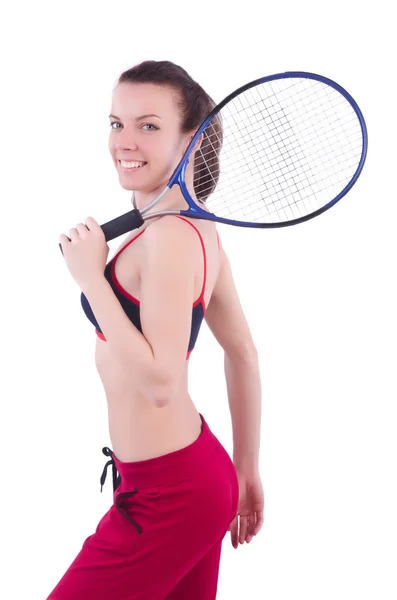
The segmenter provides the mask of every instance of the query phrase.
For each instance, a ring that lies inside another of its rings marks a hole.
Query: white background
[[[1,149],[1,343],[1,531],[3,555],[0,596],[9,600],[45,600],[112,502],[111,479],[100,494],[99,478],[106,460],[100,449],[109,444],[106,401],[94,364],[95,333],[80,307],[80,291],[64,264],[57,238],[90,214],[101,224],[130,209],[130,193],[121,188],[107,148],[111,92],[121,72],[144,59],[171,60],[183,66],[217,102],[237,87],[257,77],[289,70],[313,71],[334,79],[351,93],[365,115],[369,136],[368,158],[360,179],[344,199],[320,217],[299,226],[271,231],[218,226],[260,356],[263,396],[260,467],[265,493],[265,524],[251,544],[232,549],[229,533],[224,539],[217,598],[334,600],[369,599],[395,600],[397,596],[396,386],[395,183],[395,100],[394,27],[388,2],[377,1],[368,9],[353,1],[263,3],[250,0],[234,4],[206,0],[194,3],[160,2],[24,2],[0,11],[2,144]],[[197,407],[228,451],[232,453],[232,437],[221,351],[205,324],[190,362],[190,391]],[[121,241],[111,240],[109,258]]]

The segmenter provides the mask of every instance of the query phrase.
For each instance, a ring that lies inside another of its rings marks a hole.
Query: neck
[[[189,206],[182,194],[182,193],[178,185],[174,185],[164,196],[159,202],[150,209],[149,213],[167,210],[187,210]],[[153,192],[148,193],[141,191],[134,192],[133,196],[134,202],[134,206],[139,210],[141,210],[157,198],[164,188],[163,187],[152,191]],[[193,200],[197,201],[195,194],[191,193],[193,186],[189,186],[188,189],[192,196]]]

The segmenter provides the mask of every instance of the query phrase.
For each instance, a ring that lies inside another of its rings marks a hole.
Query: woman
[[[96,332],[96,365],[107,397],[110,435],[113,449],[102,449],[109,458],[100,481],[103,486],[109,465],[113,474],[113,505],[101,520],[94,534],[85,539],[82,549],[47,600],[110,600],[127,599],[208,600],[216,597],[222,540],[229,529],[234,547],[253,538],[263,525],[263,491],[258,470],[260,422],[260,379],[255,347],[238,299],[227,258],[223,250],[213,222],[166,215],[149,220],[125,239],[114,258],[106,264],[109,249],[100,225],[90,216],[60,240],[67,266],[82,291],[81,303]],[[215,103],[183,69],[170,62],[145,61],[122,74],[112,96],[109,148],[122,188],[134,191],[137,208],[145,207],[164,188],[202,120]],[[225,351],[225,369],[233,427],[233,462],[193,403],[188,391],[188,364],[203,318]],[[208,140],[204,137],[198,141],[195,160],[190,160],[185,178],[193,196],[203,203],[216,185],[217,157],[210,159]],[[157,205],[156,210],[188,208],[177,185]]]

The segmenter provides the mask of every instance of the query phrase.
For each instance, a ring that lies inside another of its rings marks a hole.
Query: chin
[[[125,190],[130,191],[136,191],[136,186],[134,187],[131,183],[125,182],[124,182],[119,179],[120,186]]]

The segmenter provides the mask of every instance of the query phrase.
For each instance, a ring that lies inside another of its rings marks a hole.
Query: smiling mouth
[[[119,160],[118,162],[120,166],[123,171],[131,172],[136,170],[141,169],[148,163],[144,161],[134,161],[128,162]]]

